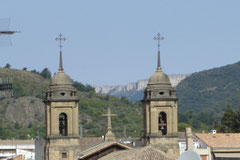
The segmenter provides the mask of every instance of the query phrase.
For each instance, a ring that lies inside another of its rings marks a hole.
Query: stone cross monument
[[[115,114],[111,114],[111,110],[109,106],[108,109],[108,113],[106,114],[101,115],[104,117],[107,117],[108,119],[108,123],[107,132],[105,136],[105,140],[108,141],[115,141],[115,139],[116,141],[115,136],[112,131],[111,118],[111,117],[118,116]]]

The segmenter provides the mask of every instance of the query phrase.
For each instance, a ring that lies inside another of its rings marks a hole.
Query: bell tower
[[[46,131],[45,160],[77,160],[79,146],[78,117],[78,99],[76,95],[76,90],[73,86],[71,78],[64,72],[62,58],[62,47],[61,42],[66,39],[62,37],[61,33],[56,40],[60,40],[60,58],[59,69],[58,73],[53,76],[50,82],[49,88],[46,93],[45,104],[45,111]]]
[[[163,36],[162,38],[159,32],[154,39],[158,41],[158,54],[157,67],[156,71],[150,78],[147,86],[144,92],[144,99],[142,100],[143,108],[143,119],[144,125],[143,123],[144,128],[143,135],[144,145],[152,145],[170,155],[175,157],[179,157],[178,136],[178,107],[177,103],[178,99],[176,96],[176,90],[172,87],[168,76],[162,72],[162,69],[160,63],[160,40],[163,40]]]

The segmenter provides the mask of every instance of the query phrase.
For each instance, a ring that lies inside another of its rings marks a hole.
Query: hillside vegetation
[[[181,122],[185,122],[192,125],[193,127],[198,128],[213,129],[216,116],[220,122],[223,112],[226,110],[226,106],[230,105],[236,112],[240,107],[240,62],[233,64],[200,72],[194,73],[182,81],[176,88],[179,99],[179,119]]]
[[[191,75],[181,82],[177,87],[177,95],[180,99],[179,104],[179,108],[180,112],[184,112],[188,110],[194,110],[197,112],[205,110],[211,109],[219,113],[225,110],[226,106],[229,105],[235,110],[239,108],[240,106],[240,62],[222,67],[191,74]]]
[[[0,102],[0,138],[19,138],[24,139],[39,136],[44,136],[44,103],[41,101],[44,99],[46,90],[50,82],[49,78],[44,78],[37,73],[29,72],[25,70],[20,70],[5,68],[1,68],[0,73],[1,77],[13,77],[13,85],[14,97],[2,99]],[[123,132],[125,127],[127,128],[127,136],[139,136],[142,128],[142,110],[140,104],[130,102],[124,97],[120,99],[112,96],[96,94],[90,85],[83,85],[82,83],[74,81],[74,86],[78,89],[79,105],[79,113],[80,123],[83,127],[84,136],[100,136],[106,132],[107,122],[107,118],[100,116],[107,112],[107,108],[111,107],[113,113],[115,113],[119,116],[113,118],[113,129],[117,136],[123,136]]]
[[[37,74],[34,74],[25,70],[21,70],[6,68],[1,68],[0,71],[0,76],[1,78],[8,77],[12,77],[13,81],[13,85],[14,97],[17,98],[23,96],[32,96],[40,98],[43,98],[45,95],[46,89],[49,83],[49,79],[44,78],[41,76]]]

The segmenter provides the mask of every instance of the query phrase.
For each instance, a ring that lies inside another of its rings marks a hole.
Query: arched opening
[[[159,132],[163,133],[161,134],[163,135],[167,135],[167,116],[165,112],[160,112],[159,115],[158,119],[158,123],[159,127],[158,125]]]
[[[67,136],[67,114],[65,113],[61,113],[59,116],[59,134],[63,136]]]

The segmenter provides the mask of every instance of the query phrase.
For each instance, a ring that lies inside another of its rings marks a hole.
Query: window
[[[62,152],[62,158],[67,158],[67,153],[66,152]]]
[[[66,113],[61,113],[59,116],[59,134],[65,136],[67,136],[67,117]]]
[[[164,95],[164,92],[159,92],[160,95]]]

